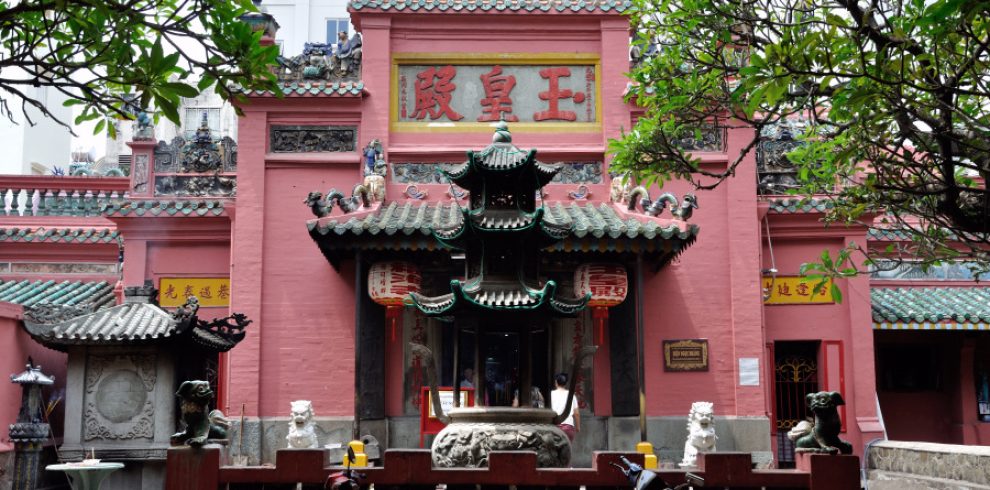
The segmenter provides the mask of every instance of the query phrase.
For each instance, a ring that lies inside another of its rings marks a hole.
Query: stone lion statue
[[[789,431],[787,435],[790,440],[794,441],[796,447],[795,452],[813,452],[829,454],[852,454],[852,448],[851,444],[838,438],[841,431],[841,420],[838,413],[838,407],[845,404],[840,392],[823,392],[806,394],[806,400],[808,408],[814,415],[814,423],[802,421]]]
[[[181,420],[185,425],[185,430],[172,435],[170,439],[173,445],[179,445],[200,446],[206,443],[207,439],[227,439],[230,423],[219,410],[208,411],[208,405],[214,394],[208,381],[199,380],[183,381],[176,394],[180,399]]]
[[[713,402],[694,402],[689,413],[687,428],[688,434],[685,444],[684,455],[679,467],[697,467],[697,456],[699,452],[716,452],[716,438],[714,423]]]
[[[313,419],[314,415],[311,401],[307,400],[298,400],[290,402],[291,413],[289,424],[289,431],[286,437],[289,448],[306,449],[319,447]]]

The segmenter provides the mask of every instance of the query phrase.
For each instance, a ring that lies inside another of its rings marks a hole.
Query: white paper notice
[[[759,386],[760,373],[759,372],[759,358],[739,358],[739,386]]]

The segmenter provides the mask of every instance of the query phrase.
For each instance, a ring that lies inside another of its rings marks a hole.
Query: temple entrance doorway
[[[480,345],[484,359],[484,377],[486,382],[485,393],[477,393],[476,396],[484,396],[479,401],[488,406],[511,406],[518,401],[518,389],[521,383],[519,370],[521,351],[520,334],[515,331],[483,331],[481,340],[476,344],[475,331],[469,328],[465,328],[460,331],[458,349],[454,349],[454,334],[443,335],[442,365],[445,372],[452,372],[455,352],[458,358],[459,373],[457,377],[462,387],[473,387],[477,385],[478,375],[473,366],[475,345]],[[532,332],[532,370],[531,383],[534,388],[538,388],[542,400],[548,395],[548,381],[552,376],[548,359],[548,347],[547,330],[543,328]],[[444,384],[452,387],[454,381],[448,378]]]
[[[787,436],[788,432],[806,417],[806,395],[819,391],[818,357],[820,341],[783,341],[773,343],[774,361],[774,427],[776,447],[776,462],[778,468],[795,468],[794,444]]]

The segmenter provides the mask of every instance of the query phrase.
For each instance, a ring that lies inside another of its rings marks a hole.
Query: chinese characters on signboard
[[[830,291],[832,283],[831,279],[827,279],[826,283],[819,290],[815,291],[816,281],[801,277],[763,277],[762,282],[765,304],[795,304],[834,303]]]
[[[708,371],[708,339],[685,339],[683,340],[666,340],[662,341],[663,347],[664,370],[679,372]]]
[[[161,278],[159,286],[159,304],[164,307],[176,307],[184,305],[189,296],[196,296],[201,307],[229,307],[230,295],[230,278],[191,278],[179,277],[177,278]]]
[[[596,65],[496,65],[399,65],[398,70],[398,122],[467,122],[484,123],[504,120],[510,122],[593,122],[597,121],[596,106]]]

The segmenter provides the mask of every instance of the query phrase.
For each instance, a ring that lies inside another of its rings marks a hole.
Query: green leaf
[[[193,98],[199,95],[200,91],[196,88],[184,83],[171,82],[164,84],[164,88],[165,88],[175,93],[181,97],[189,98]]]
[[[830,291],[832,299],[837,303],[841,303],[843,298],[841,291],[837,284],[833,282],[830,287]]]

